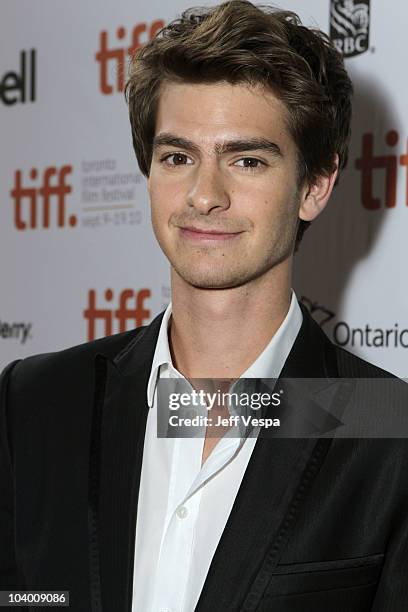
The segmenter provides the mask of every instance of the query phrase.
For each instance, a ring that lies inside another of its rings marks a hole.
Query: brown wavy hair
[[[260,84],[267,87],[285,104],[288,111],[288,129],[297,147],[298,155],[298,185],[311,184],[318,175],[330,175],[335,169],[335,154],[339,155],[339,172],[343,169],[347,161],[350,132],[352,85],[344,66],[343,59],[326,34],[319,30],[305,27],[295,13],[268,6],[256,6],[246,0],[231,0],[216,6],[191,8],[159,31],[155,37],[137,51],[131,60],[124,94],[128,103],[134,150],[142,173],[148,177],[152,156],[152,145],[155,132],[155,121],[161,87],[164,82],[211,83],[222,81],[232,83]],[[309,222],[300,220],[296,240],[297,247]]]

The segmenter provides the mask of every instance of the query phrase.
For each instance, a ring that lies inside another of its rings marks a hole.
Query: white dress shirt
[[[220,440],[202,466],[203,438],[157,438],[157,378],[185,378],[173,367],[168,340],[168,329],[171,313],[170,303],[162,319],[147,389],[147,400],[150,408],[147,420],[139,495],[136,532],[132,612],[194,612],[213,557],[224,529],[257,439],[256,437],[236,438],[225,436]],[[290,307],[283,322],[266,347],[249,368],[242,374],[241,378],[275,378],[279,376],[301,326],[302,314],[293,290]]]

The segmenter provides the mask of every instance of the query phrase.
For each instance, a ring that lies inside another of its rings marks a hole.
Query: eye
[[[244,169],[242,170],[248,170],[250,171],[259,169],[266,164],[257,158],[249,157],[245,157],[240,159],[235,162],[235,165],[240,165],[238,166]]]
[[[161,162],[165,162],[167,166],[170,166],[191,165],[192,161],[188,156],[182,153],[172,153],[167,155],[165,155],[162,159],[161,157]],[[190,160],[190,163],[187,161]]]

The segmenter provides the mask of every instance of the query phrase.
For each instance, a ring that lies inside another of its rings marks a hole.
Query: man
[[[142,171],[147,176],[154,232],[171,265],[172,303],[150,325],[51,354],[39,355],[11,363],[2,374],[0,585],[2,589],[69,590],[71,610],[115,612],[256,610],[269,611],[399,612],[407,607],[408,500],[406,479],[407,447],[405,440],[262,437],[259,427],[253,436],[232,436],[206,428],[204,437],[159,438],[158,384],[169,378],[180,385],[200,379],[309,379],[317,381],[342,377],[383,378],[388,374],[331,344],[291,292],[292,255],[306,226],[323,211],[348,154],[351,85],[339,55],[324,34],[304,28],[292,13],[257,8],[249,2],[236,0],[208,9],[187,11],[149,43],[133,58],[127,90],[135,152]],[[340,394],[338,404],[344,407],[347,397]]]

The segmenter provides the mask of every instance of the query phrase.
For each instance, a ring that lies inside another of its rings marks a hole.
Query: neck
[[[172,269],[171,277],[172,291],[172,313],[169,340],[174,365],[186,378],[238,378],[252,364],[267,345],[282,323],[288,311],[291,297],[291,276],[290,271],[291,261],[286,260],[269,273],[242,286],[226,289],[199,289],[188,284]]]

